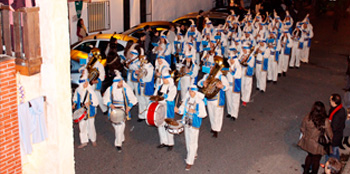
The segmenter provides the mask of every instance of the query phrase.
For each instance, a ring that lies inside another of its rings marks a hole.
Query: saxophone
[[[219,71],[223,68],[223,58],[218,56],[215,56],[214,58],[215,64],[213,68],[212,68],[208,77],[205,82],[207,85],[206,87],[202,89],[202,91],[205,95],[206,98],[210,99],[214,98],[221,89],[216,87],[217,83],[221,82],[220,81],[219,79],[215,78],[215,77]]]

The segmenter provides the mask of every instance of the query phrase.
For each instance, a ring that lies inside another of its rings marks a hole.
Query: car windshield
[[[96,43],[96,41],[88,41],[80,44],[76,47],[73,49],[77,50],[87,53],[89,53],[92,48],[95,47]]]

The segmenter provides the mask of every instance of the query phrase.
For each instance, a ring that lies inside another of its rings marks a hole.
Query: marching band
[[[120,153],[124,139],[125,120],[131,119],[130,110],[138,102],[138,122],[145,121],[149,125],[157,127],[160,140],[159,148],[167,147],[170,151],[174,145],[174,135],[184,132],[185,136],[187,153],[186,164],[186,170],[190,170],[197,155],[199,129],[203,119],[208,115],[211,125],[211,131],[216,139],[221,130],[223,122],[225,106],[228,112],[227,117],[234,121],[239,117],[239,107],[242,100],[242,106],[246,106],[250,101],[253,85],[253,78],[255,74],[257,91],[266,92],[266,82],[277,82],[279,76],[285,76],[288,68],[300,67],[300,61],[307,63],[309,59],[310,46],[313,35],[313,29],[307,14],[303,21],[297,22],[293,31],[293,20],[287,11],[283,22],[275,11],[273,16],[257,13],[254,18],[249,11],[241,22],[237,15],[231,10],[232,14],[227,17],[225,24],[214,27],[209,19],[205,18],[203,31],[198,31],[194,20],[185,34],[181,33],[180,27],[171,30],[171,39],[167,39],[166,31],[161,31],[159,43],[151,43],[155,47],[151,50],[156,56],[155,67],[149,62],[142,47],[137,49],[136,42],[128,51],[124,61],[125,67],[128,72],[126,83],[122,78],[119,72],[115,72],[116,76],[111,87],[106,90],[103,96],[103,102],[99,102],[99,82],[103,81],[102,77],[96,78],[97,85],[84,83],[91,80],[87,76],[88,70],[84,70],[85,74],[81,79],[82,85],[77,88],[74,97],[74,107],[78,109],[87,105],[90,109],[89,120],[93,116],[97,106],[109,108],[108,115],[115,130],[115,146]],[[96,135],[92,138],[90,132],[83,127],[86,123],[91,126],[95,122],[83,120],[79,123],[81,143],[80,148],[85,147],[88,141],[87,135],[96,146]],[[175,113],[181,115],[183,119],[175,120]],[[90,96],[87,101],[83,95],[89,91]],[[90,60],[85,69],[90,66],[96,66],[101,70],[96,64],[90,65]],[[88,58],[94,58],[94,54]],[[104,74],[104,70],[99,75]]]

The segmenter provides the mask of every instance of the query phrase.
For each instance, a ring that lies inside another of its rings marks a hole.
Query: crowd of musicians
[[[127,115],[121,121],[112,123],[115,130],[115,146],[120,153],[124,139],[125,121],[131,119],[130,109],[138,103],[138,122],[146,120],[147,124],[157,126],[160,140],[159,148],[167,147],[171,151],[174,145],[174,134],[168,131],[169,125],[174,118],[176,113],[183,116],[181,120],[175,121],[175,125],[183,125],[187,149],[186,170],[190,170],[197,156],[199,130],[203,119],[208,115],[210,120],[212,137],[217,137],[222,128],[224,115],[224,107],[227,107],[228,117],[233,121],[238,118],[240,105],[246,106],[251,97],[254,74],[256,79],[256,88],[262,92],[266,91],[266,83],[270,82],[277,83],[278,77],[286,76],[288,68],[299,68],[301,62],[308,63],[311,39],[313,35],[313,29],[307,14],[304,20],[294,23],[287,10],[283,21],[277,13],[271,14],[252,14],[248,12],[242,20],[232,10],[232,14],[227,17],[225,24],[214,27],[209,19],[205,17],[203,30],[199,32],[193,20],[190,27],[184,33],[180,27],[159,33],[159,41],[149,44],[149,26],[145,27],[145,34],[141,34],[140,43],[129,43],[122,57],[121,63],[117,60],[116,39],[112,38],[109,46],[106,51],[108,67],[117,67],[106,73],[102,64],[98,61],[91,59],[101,56],[99,50],[93,49],[89,55],[90,59],[82,69],[82,74],[79,87],[75,91],[73,99],[73,109],[88,108],[87,119],[82,119],[79,123],[81,148],[85,147],[89,141],[96,147],[96,131],[94,125],[94,118],[97,111],[96,106],[100,107],[102,112],[108,112],[109,118],[115,109],[122,109]],[[113,74],[113,83],[106,89],[102,96],[100,90],[106,74]],[[149,61],[152,54],[156,57],[155,62]],[[166,116],[157,121],[156,114]],[[152,120],[148,120],[150,112],[154,113]],[[120,67],[127,70],[125,75]],[[157,107],[151,106],[154,102]]]

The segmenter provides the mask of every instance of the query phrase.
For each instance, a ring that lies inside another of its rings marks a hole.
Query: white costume
[[[257,43],[256,50],[256,67],[255,71],[257,84],[257,88],[261,91],[265,92],[266,90],[267,68],[268,70],[268,59],[265,55],[265,51],[267,47],[266,41],[266,39],[264,43],[263,41]]]
[[[241,53],[239,58],[238,58],[241,62],[245,60],[242,59],[244,59],[248,56],[249,56],[246,60],[246,62],[247,66],[242,66],[242,88],[241,92],[242,94],[241,98],[244,103],[243,103],[244,105],[250,101],[250,95],[251,97],[253,79],[252,77],[254,73],[254,68],[255,60],[254,53],[249,52],[250,48],[248,45],[243,45],[242,49],[246,50],[248,52],[244,53],[244,52]]]
[[[295,30],[294,30],[292,34],[293,42],[292,52],[289,65],[290,67],[294,67],[294,66],[298,68],[299,66],[300,68],[300,54],[302,50],[302,47],[300,47],[302,44],[302,40],[304,40],[304,38],[300,30],[301,26],[297,24],[297,26]]]
[[[267,40],[267,48],[265,52],[265,56],[268,57],[268,65],[267,80],[269,81],[273,80],[271,81],[277,82],[278,72],[278,57],[276,57],[276,52],[277,44],[276,33],[273,33],[273,38],[270,38],[270,36]]]
[[[223,87],[217,95],[211,99],[208,99],[207,107],[211,125],[212,130],[216,132],[220,132],[222,127],[224,110],[225,100],[225,91],[227,91],[229,87],[229,82],[228,82],[226,77],[219,71],[215,76],[215,78],[219,79],[222,83]],[[209,76],[209,74],[205,74],[202,79],[198,82],[198,86],[203,87],[204,87],[204,83]]]
[[[302,31],[302,33],[304,40],[302,40],[303,44],[303,48],[300,55],[301,59],[299,59],[303,62],[308,63],[309,61],[309,56],[311,43],[311,39],[312,39],[314,34],[313,31],[313,27],[310,22],[307,15],[307,17],[304,19],[303,23],[301,27]]]
[[[182,67],[186,67],[185,70],[186,75],[180,78],[178,86],[178,90],[181,90],[181,99],[185,99],[184,98],[189,86],[195,83],[198,73],[199,67],[194,63],[193,56],[192,54],[186,54],[185,57],[183,64],[182,62]],[[187,58],[191,58],[191,62],[187,62],[186,60]]]
[[[80,82],[79,86],[78,87],[75,91],[73,98],[73,102],[75,103],[76,107],[76,109],[80,109],[80,108],[85,106],[86,103],[90,102],[91,104],[87,107],[87,111],[88,115],[86,119],[82,119],[79,123],[79,128],[80,132],[79,135],[81,144],[87,144],[89,140],[93,142],[96,142],[96,131],[94,122],[96,113],[97,112],[96,108],[99,103],[95,92],[93,88],[93,86],[91,86],[87,80],[87,70],[85,70],[83,75],[79,82]],[[88,83],[86,88],[84,88],[84,83]]]
[[[130,86],[125,83],[120,76],[120,75],[117,71],[117,76],[114,78],[112,86],[109,87],[105,92],[103,99],[105,104],[110,108],[108,112],[111,112],[111,105],[115,106],[113,107],[119,108],[125,111],[126,109],[126,105],[128,106],[127,107],[131,108],[137,103],[137,99],[132,90]],[[121,147],[123,142],[125,139],[124,133],[125,127],[125,120],[120,123],[116,124],[117,123],[112,123],[112,125],[115,130],[115,139],[114,146],[119,147]],[[118,88],[118,84],[121,80],[123,84],[121,88]],[[126,113],[129,114],[131,113]]]
[[[164,105],[166,118],[170,118],[173,119],[174,117],[174,112],[175,102],[174,100],[176,96],[177,90],[173,80],[169,74],[170,73],[166,73],[162,75],[162,79],[167,79],[169,83],[167,84],[160,84],[156,89],[154,93],[154,95],[164,96],[164,100],[160,101],[159,102],[159,103]],[[160,144],[163,145],[170,146],[174,146],[174,135],[170,133],[166,130],[165,125],[165,121],[163,124],[158,127],[158,131],[160,139]]]
[[[190,89],[190,90],[195,92],[196,93],[194,97],[192,97],[188,92],[186,96],[186,97],[181,105],[178,110],[179,110],[179,114],[183,114],[183,122],[185,125],[185,131],[184,129],[185,136],[187,153],[186,162],[189,166],[194,164],[195,157],[197,156],[198,143],[199,131],[200,125],[201,127],[202,118],[205,118],[207,115],[204,102],[204,96],[202,93],[198,92],[198,88],[194,85],[192,85]],[[190,108],[191,109],[195,110],[195,113],[190,112]]]
[[[227,103],[227,107],[228,113],[231,117],[238,118],[238,116],[240,100],[241,84],[242,68],[237,56],[238,55],[233,55],[232,57],[230,56],[228,61],[230,65],[230,69],[226,76],[229,83],[229,86],[227,92],[226,90]],[[230,59],[234,59],[234,63],[232,65]]]
[[[289,33],[288,34],[288,30],[284,30],[279,39],[277,49],[279,52],[278,72],[279,73],[286,73],[288,69],[289,60],[290,52],[291,54],[291,49],[293,45],[293,42]]]

